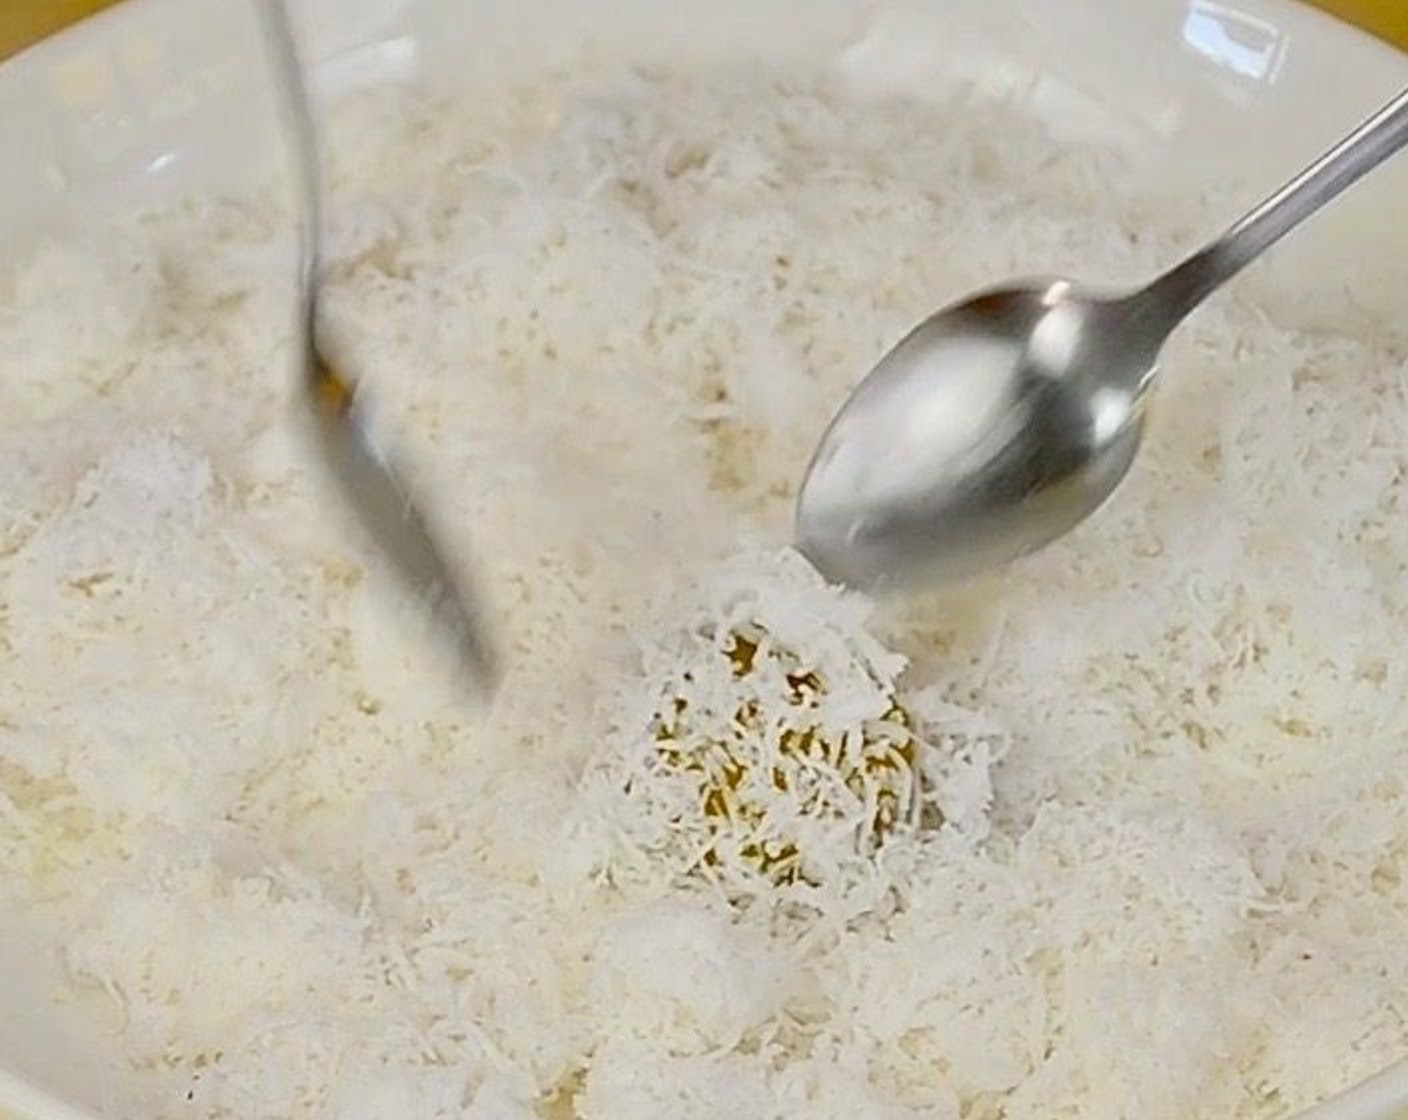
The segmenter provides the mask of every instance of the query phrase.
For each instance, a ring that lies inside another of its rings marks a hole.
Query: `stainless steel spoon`
[[[427,606],[439,631],[447,638],[467,671],[468,684],[478,693],[489,694],[497,681],[498,665],[479,597],[471,586],[464,565],[452,564],[406,479],[405,467],[374,439],[368,425],[367,390],[325,362],[317,337],[318,287],[322,261],[321,186],[319,145],[291,23],[283,0],[261,0],[258,6],[272,53],[293,140],[300,201],[300,268],[299,281],[305,394],[322,457],[353,511],[402,580]]]
[[[937,312],[896,345],[854,391],[824,435],[802,485],[796,516],[797,545],[828,578],[864,587],[913,585],[959,577],[1027,554],[1073,528],[1101,505],[1124,477],[1140,444],[1144,409],[1164,340],[1196,306],[1264,250],[1408,142],[1407,89],[1349,136],[1213,242],[1138,292],[1102,295],[1060,278],[1025,281],[984,292]]]

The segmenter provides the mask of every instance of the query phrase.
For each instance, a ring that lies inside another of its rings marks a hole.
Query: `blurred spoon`
[[[407,481],[404,467],[375,442],[367,423],[368,407],[366,390],[324,361],[317,339],[318,286],[322,260],[321,194],[319,145],[291,23],[283,0],[261,0],[258,6],[274,60],[295,152],[300,202],[300,267],[299,284],[305,393],[323,458],[353,511],[405,584],[426,604],[439,631],[447,638],[466,669],[470,686],[483,695],[491,694],[499,669],[478,596],[474,593],[461,566],[452,565]]]
[[[1073,528],[1100,506],[1124,477],[1140,444],[1145,404],[1165,339],[1193,309],[1264,250],[1408,142],[1408,89],[1212,243],[1137,292],[1103,295],[1061,279],[1026,281],[984,292],[937,312],[896,345],[854,391],[824,435],[802,485],[796,517],[797,545],[828,578],[864,587],[913,585],[959,577],[1027,554]]]

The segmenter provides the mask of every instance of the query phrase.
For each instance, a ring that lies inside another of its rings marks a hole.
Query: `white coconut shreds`
[[[1400,339],[1316,337],[1275,326],[1229,292],[1193,320],[1171,349],[1144,456],[1110,508],[1066,542],[991,580],[872,616],[785,550],[793,491],[820,429],[849,387],[906,328],[946,297],[1010,273],[1062,272],[1116,280],[1149,273],[1217,224],[1216,207],[1153,205],[1106,152],[1055,145],[1013,108],[959,100],[943,106],[864,101],[811,74],[719,72],[545,79],[533,89],[441,103],[385,92],[340,108],[326,333],[422,469],[457,548],[476,565],[507,650],[507,680],[489,712],[467,705],[321,485],[290,404],[290,236],[270,201],[192,203],[99,241],[50,245],[13,272],[0,305],[0,899],[72,931],[57,951],[96,1016],[117,1013],[124,1072],[111,1085],[114,1117],[319,1118],[969,1120],[1271,1118],[1337,1090],[1408,1052],[1408,551],[1408,370]]]

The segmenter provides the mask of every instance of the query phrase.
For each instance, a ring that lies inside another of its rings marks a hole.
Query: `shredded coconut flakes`
[[[819,430],[856,378],[939,298],[1009,274],[1146,275],[1210,226],[1218,207],[1154,199],[1111,152],[1053,142],[1019,109],[955,95],[921,104],[861,95],[833,74],[714,70],[610,77],[550,76],[516,93],[438,102],[384,91],[339,108],[326,332],[358,375],[376,384],[388,436],[409,442],[456,545],[476,560],[511,648],[493,709],[473,712],[429,662],[413,604],[399,603],[325,492],[288,411],[290,236],[269,199],[191,202],[101,244],[53,245],[18,266],[0,313],[0,891],[6,910],[53,922],[74,999],[120,1029],[108,1104],[115,1115],[286,1120],[399,1116],[524,1120],[791,1117],[855,1120],[1269,1118],[1320,1098],[1400,1057],[1408,1040],[1408,665],[1398,653],[1408,621],[1408,372],[1401,338],[1317,336],[1274,324],[1231,292],[1198,316],[1172,345],[1145,452],[1110,507],[1066,541],[990,580],[884,612],[827,587],[786,549],[794,487]]]

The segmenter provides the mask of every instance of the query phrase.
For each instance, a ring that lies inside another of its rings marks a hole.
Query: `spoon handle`
[[[1167,272],[1133,298],[1163,329],[1171,329],[1213,292],[1273,244],[1370,171],[1408,144],[1408,89],[1404,90],[1363,124],[1208,245]]]
[[[356,381],[347,379],[325,360],[318,342],[318,292],[322,264],[321,159],[318,134],[286,0],[259,0],[257,8],[272,56],[285,123],[292,137],[297,200],[299,324],[304,402],[309,405],[323,462],[364,529],[401,580],[420,600],[467,670],[470,687],[484,699],[492,693],[498,677],[497,651],[490,640],[483,601],[462,564],[450,564],[450,554],[417,499],[403,463],[376,442],[366,423],[366,398]]]
[[[299,51],[289,12],[283,0],[261,0],[256,7],[267,45],[271,50],[279,103],[291,136],[297,212],[299,291],[303,321],[309,324],[309,346],[313,341],[317,319],[317,292],[322,264],[321,249],[323,223],[320,142],[313,119]],[[309,371],[313,371],[315,362],[309,361]]]

